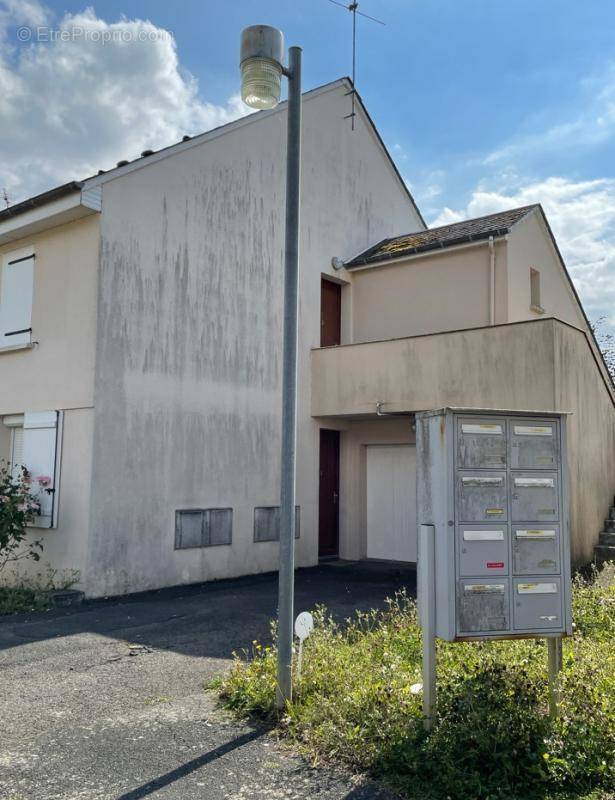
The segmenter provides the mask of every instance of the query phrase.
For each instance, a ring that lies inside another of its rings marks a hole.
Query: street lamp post
[[[301,72],[302,52],[300,47],[289,47],[288,68],[283,67],[284,40],[282,32],[269,26],[256,25],[243,30],[241,40],[241,57],[242,97],[245,103],[254,108],[263,109],[275,107],[279,103],[281,76],[285,75],[288,80],[287,156],[284,284],[281,477],[278,606],[277,706],[281,710],[292,696],[292,662],[295,527],[296,425],[298,310],[299,203],[300,191],[301,105]]]

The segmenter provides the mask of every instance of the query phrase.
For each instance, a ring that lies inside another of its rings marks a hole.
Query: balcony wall
[[[569,464],[573,563],[580,564],[589,561],[615,490],[615,418],[613,388],[605,380],[585,332],[553,318],[492,327],[314,350],[312,354],[312,416],[320,418],[359,418],[376,415],[377,403],[383,403],[383,411],[417,411],[448,406],[541,411],[570,411],[568,460]]]
[[[418,411],[450,405],[496,408],[553,410],[555,400],[553,347],[555,321],[550,319],[523,323],[320,349],[312,351],[312,415],[321,417],[375,414],[377,402],[383,403],[386,411]]]

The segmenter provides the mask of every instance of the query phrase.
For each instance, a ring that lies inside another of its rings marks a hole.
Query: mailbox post
[[[570,555],[566,461],[566,413],[445,408],[417,414],[417,520],[422,543],[429,525],[433,542],[433,572],[419,549],[419,604],[424,635],[454,641],[512,638],[547,638],[549,645],[552,714],[557,706],[556,675],[561,656],[561,636],[572,633],[570,578]],[[424,666],[425,717],[428,725],[435,700],[434,668],[430,658]]]

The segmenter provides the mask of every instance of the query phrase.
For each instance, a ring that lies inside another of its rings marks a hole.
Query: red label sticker
[[[505,565],[504,562],[486,562],[486,567],[492,569],[503,569]]]

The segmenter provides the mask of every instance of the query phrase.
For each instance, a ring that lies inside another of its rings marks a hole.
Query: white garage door
[[[367,446],[367,558],[417,562],[416,498],[416,449],[414,445],[380,446]]]

